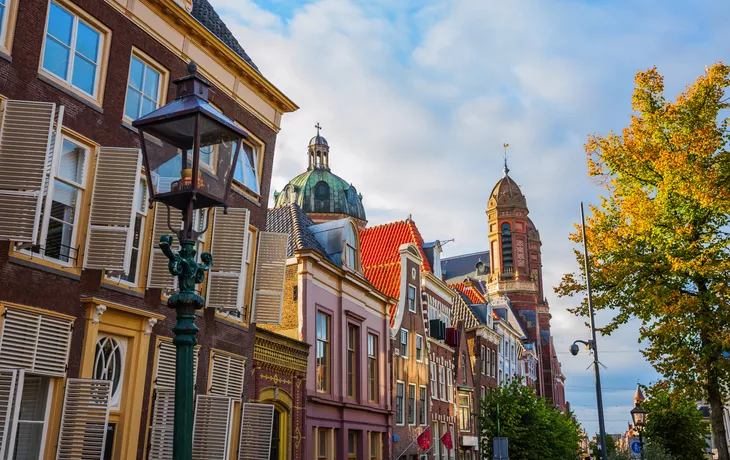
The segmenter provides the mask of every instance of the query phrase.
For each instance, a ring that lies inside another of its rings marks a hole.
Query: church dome
[[[509,171],[505,157],[504,175],[497,183],[494,187],[490,195],[489,202],[489,207],[501,206],[518,207],[526,208],[526,200],[519,187],[509,175]]]
[[[308,148],[309,165],[307,171],[295,177],[279,192],[274,193],[275,203],[274,207],[280,207],[295,203],[307,213],[312,220],[318,223],[348,217],[354,218],[360,226],[364,227],[367,221],[361,195],[352,184],[331,172],[329,164],[329,147],[325,138],[318,133],[321,128],[317,125],[317,135],[310,140]]]

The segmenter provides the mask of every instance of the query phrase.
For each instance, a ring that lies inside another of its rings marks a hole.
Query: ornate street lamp
[[[193,353],[198,329],[194,323],[195,311],[204,307],[204,299],[195,292],[195,285],[204,281],[204,273],[212,266],[212,257],[208,252],[200,255],[201,265],[196,260],[195,240],[203,231],[193,228],[193,211],[217,207],[226,207],[233,174],[243,139],[248,136],[244,131],[208,103],[209,82],[197,74],[196,65],[191,62],[188,67],[189,75],[173,81],[177,86],[177,99],[131,123],[138,131],[147,178],[150,200],[159,202],[167,207],[168,227],[180,240],[180,250],[176,253],[171,249],[173,237],[167,234],[160,238],[160,248],[170,260],[169,267],[171,275],[177,276],[179,291],[169,298],[168,305],[176,310],[177,325],[173,328],[176,354],[175,410],[173,444],[173,459],[178,460],[190,460],[192,456],[193,402],[194,393],[193,370]],[[182,212],[182,228],[173,228],[170,224],[170,207]]]
[[[643,431],[646,425],[646,418],[647,412],[641,408],[640,404],[636,403],[635,407],[630,411],[633,423],[635,427],[639,434],[640,454],[641,460],[643,460],[644,454]]]

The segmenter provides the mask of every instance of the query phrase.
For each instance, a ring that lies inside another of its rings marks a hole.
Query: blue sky
[[[656,65],[664,76],[668,95],[672,97],[704,70],[704,66],[726,58],[728,45],[725,23],[730,11],[728,1],[590,1],[524,0],[516,3],[481,0],[322,0],[307,2],[288,0],[210,0],[264,74],[302,108],[284,118],[277,142],[273,187],[280,189],[306,166],[306,145],[319,121],[331,147],[332,171],[354,184],[362,194],[371,225],[413,216],[426,239],[456,239],[445,247],[446,256],[487,248],[485,208],[490,190],[502,174],[502,142],[510,143],[509,168],[527,198],[531,216],[541,233],[546,285],[557,286],[562,273],[577,269],[568,235],[579,218],[579,202],[597,203],[599,188],[588,178],[583,145],[588,133],[604,133],[627,126],[635,72]],[[610,337],[599,338],[608,432],[624,432],[629,417],[636,382],[648,383],[658,377],[638,351],[638,324],[630,324]],[[575,359],[566,351],[574,339],[589,337],[584,321],[565,312],[574,301],[547,293],[553,315],[552,329],[567,379],[567,397],[589,434],[598,429],[590,355],[584,352]],[[598,316],[599,327],[609,317]]]

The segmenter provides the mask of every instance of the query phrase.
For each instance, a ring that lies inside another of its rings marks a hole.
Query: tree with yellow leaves
[[[592,206],[586,227],[594,306],[598,310],[611,310],[615,316],[600,332],[605,335],[634,318],[641,321],[640,336],[649,343],[643,354],[665,378],[691,398],[708,400],[711,408],[711,427],[721,460],[730,460],[722,414],[730,383],[730,187],[730,161],[726,90],[730,84],[730,67],[720,63],[712,66],[672,102],[665,99],[663,78],[654,68],[638,73],[635,82],[630,123],[620,134],[590,135],[585,146],[590,176],[598,179],[606,191],[599,206]],[[584,275],[566,273],[556,291],[561,296],[581,295],[584,291]],[[586,298],[571,312],[579,316],[588,315]],[[570,240],[581,243],[581,229],[578,225]],[[584,255],[576,249],[577,259],[582,268]]]

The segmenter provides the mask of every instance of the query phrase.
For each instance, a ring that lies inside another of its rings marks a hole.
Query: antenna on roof
[[[509,146],[509,144],[507,143],[503,143],[504,151],[504,174],[507,175],[509,171],[509,169],[507,163],[507,149]]]
[[[454,242],[456,240],[453,238],[450,239],[442,241],[439,242],[442,247],[448,243],[450,242]]]
[[[406,222],[408,222],[412,221],[412,214],[409,214],[406,220]]]

